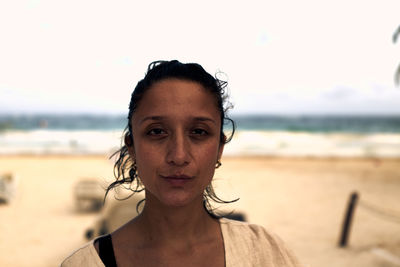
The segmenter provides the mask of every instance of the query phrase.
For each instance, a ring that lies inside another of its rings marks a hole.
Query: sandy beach
[[[326,267],[347,266],[400,266],[400,159],[352,158],[284,158],[262,157],[223,157],[222,166],[215,175],[215,188],[221,198],[228,199],[241,198],[237,203],[227,205],[223,209],[244,213],[248,222],[264,225],[269,231],[277,233],[292,249],[305,266],[322,266]],[[17,179],[16,197],[11,203],[0,205],[0,266],[57,266],[73,250],[86,242],[84,235],[85,230],[92,225],[99,213],[76,213],[73,192],[73,186],[82,177],[94,177],[111,182],[113,163],[105,156],[0,156],[0,174],[9,172],[15,175]],[[357,205],[347,248],[337,248],[338,240],[349,195],[356,190],[361,198]]]

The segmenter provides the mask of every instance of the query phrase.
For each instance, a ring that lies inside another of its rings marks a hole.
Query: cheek
[[[219,153],[219,147],[214,144],[211,145],[207,147],[204,147],[201,152],[201,164],[202,166],[208,173],[213,175],[215,170],[215,166],[218,159]]]
[[[212,181],[214,176],[215,170],[214,164],[210,164],[208,168],[207,169],[206,171],[205,169],[206,174],[205,172],[205,177],[209,177],[208,178],[206,182],[207,185]]]
[[[207,155],[206,156],[210,161],[215,160],[215,162],[217,161],[219,154],[220,149],[219,140],[213,140],[213,142],[211,142],[206,146],[204,148],[205,151],[203,152]]]
[[[141,178],[146,176],[147,172],[155,169],[158,164],[160,163],[161,153],[155,148],[150,147],[146,145],[139,141],[140,142],[136,142],[135,150],[136,164],[138,169],[138,173]]]

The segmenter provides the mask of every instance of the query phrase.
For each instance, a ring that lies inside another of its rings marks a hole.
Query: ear
[[[135,153],[134,148],[133,136],[129,133],[126,133],[124,138],[124,142],[128,149],[128,151],[132,159],[136,158],[135,157]]]

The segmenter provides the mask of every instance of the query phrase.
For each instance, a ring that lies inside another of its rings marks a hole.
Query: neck
[[[202,198],[182,207],[171,207],[162,205],[159,201],[151,197],[146,197],[146,203],[142,213],[138,217],[136,222],[144,232],[142,233],[148,233],[148,240],[154,242],[160,243],[169,242],[188,242],[195,241],[201,238],[207,237],[207,234],[215,231],[215,227],[219,226],[218,221],[212,218],[203,207]]]

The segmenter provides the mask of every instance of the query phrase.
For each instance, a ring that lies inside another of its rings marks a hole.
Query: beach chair
[[[16,179],[14,175],[10,173],[8,173],[0,175],[0,204],[6,204],[10,203],[15,196],[16,192]]]
[[[75,184],[74,189],[74,194],[76,210],[80,212],[93,212],[98,211],[101,209],[105,192],[105,190],[98,178],[82,178]]]

